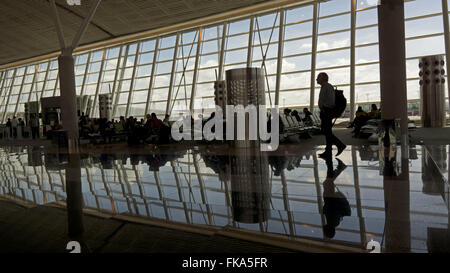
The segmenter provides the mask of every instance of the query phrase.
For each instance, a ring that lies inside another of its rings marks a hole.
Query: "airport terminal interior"
[[[73,250],[87,253],[450,253],[450,121],[448,73],[450,69],[450,0],[216,0],[22,0],[0,2],[0,155],[0,253],[68,253]],[[335,109],[345,99],[342,110],[332,118],[334,135],[346,145],[328,149],[326,131],[320,75],[325,74],[335,91]]]

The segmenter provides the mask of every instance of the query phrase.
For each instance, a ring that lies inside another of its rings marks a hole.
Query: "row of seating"
[[[371,119],[367,121],[367,124],[361,127],[360,136],[368,139],[370,143],[378,143],[379,139],[379,131],[380,125],[382,121],[381,119]],[[416,126],[414,122],[415,121],[410,120],[408,120],[408,131],[410,132],[418,128]],[[399,134],[401,133],[397,132],[397,136],[401,135]],[[399,131],[399,128],[395,129]],[[397,139],[398,142],[401,139]]]
[[[313,126],[320,131],[321,125],[321,120],[319,114],[315,113],[314,112],[311,116],[312,122],[313,122]]]
[[[317,116],[312,116],[313,125],[309,126],[305,125],[304,121],[298,121],[295,117],[281,113],[280,114],[280,119],[283,127],[283,131],[280,131],[280,140],[283,141],[290,137],[294,137],[306,135],[308,138],[310,133],[317,133],[320,129],[320,117],[319,119],[319,123],[317,126]]]

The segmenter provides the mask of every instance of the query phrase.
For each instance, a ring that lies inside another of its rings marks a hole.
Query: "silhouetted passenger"
[[[150,122],[152,130],[152,134],[154,134],[158,135],[160,130],[160,128],[163,123],[160,119],[158,119],[155,113],[152,113],[151,116],[151,122]]]
[[[324,203],[323,212],[326,219],[326,223],[323,227],[324,235],[328,238],[333,238],[336,232],[336,228],[340,223],[344,216],[351,216],[351,209],[348,200],[342,192],[341,193],[334,183],[336,179],[342,172],[346,167],[346,166],[341,160],[337,159],[338,163],[336,170],[333,170],[332,156],[325,158],[327,167],[327,177],[323,184],[324,190],[323,197],[324,195]]]
[[[333,145],[337,146],[338,151],[336,156],[340,155],[345,149],[346,145],[343,143],[333,134],[332,129],[333,124],[332,121],[334,116],[335,98],[335,91],[332,85],[328,81],[329,79],[327,74],[322,72],[318,76],[316,80],[319,85],[321,85],[321,89],[320,89],[318,105],[320,109],[321,127],[322,132],[325,136],[326,140],[326,151],[319,156],[326,157],[332,153],[332,147]]]
[[[11,120],[12,119],[8,118],[6,124],[7,132],[9,133],[8,138],[11,138],[12,136],[12,131]]]
[[[306,124],[304,125],[311,126],[313,125],[312,117],[312,113],[309,110],[309,109],[305,107],[304,109],[303,107],[303,110],[304,118],[301,120]]]
[[[170,115],[166,114],[164,120],[163,119],[163,124],[169,127],[170,125],[169,118],[170,120]]]
[[[17,137],[17,132],[18,122],[15,116],[14,116],[12,120],[11,121],[12,134],[14,139],[18,138]]]
[[[361,106],[359,106],[358,109],[355,114],[355,118],[352,123],[347,127],[350,128],[354,127],[355,128],[353,132],[356,135],[354,136],[359,136],[359,133],[362,126],[364,126],[369,118],[366,112],[364,111],[363,110]]]
[[[369,117],[373,118],[379,113],[379,109],[378,111],[376,104],[372,104],[371,106],[371,110],[368,114]]]
[[[40,124],[39,123],[39,119],[37,115],[36,114],[32,114],[31,116],[30,123],[31,127],[32,139],[40,138],[39,131]]]
[[[297,110],[293,110],[291,113],[291,116],[295,117],[297,121],[300,121],[298,122],[302,121],[302,120]]]
[[[62,130],[63,128],[63,126],[57,121],[55,121],[53,126],[52,130]]]
[[[23,118],[19,118],[18,121],[18,125],[20,128],[19,133],[20,131],[20,138],[23,138],[24,137],[24,133],[25,123],[22,119]]]

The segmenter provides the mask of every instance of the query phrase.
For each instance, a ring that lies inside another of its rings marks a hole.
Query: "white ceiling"
[[[94,17],[79,45],[85,45],[95,42],[102,41],[144,31],[172,25],[245,7],[266,2],[274,2],[265,0],[103,0],[98,8]],[[0,65],[18,61],[54,52],[60,50],[54,23],[52,10],[47,0],[1,0],[0,5],[1,14],[0,19]],[[81,0],[81,6],[69,6],[65,0],[56,0],[57,7],[66,40],[66,44],[70,44],[75,34],[80,27],[92,4],[93,0]]]

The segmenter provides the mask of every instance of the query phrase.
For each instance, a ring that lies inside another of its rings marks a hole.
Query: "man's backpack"
[[[334,118],[338,118],[341,117],[345,110],[347,105],[347,100],[344,95],[342,90],[338,90],[336,86],[335,88],[335,106],[333,110],[333,116]]]

